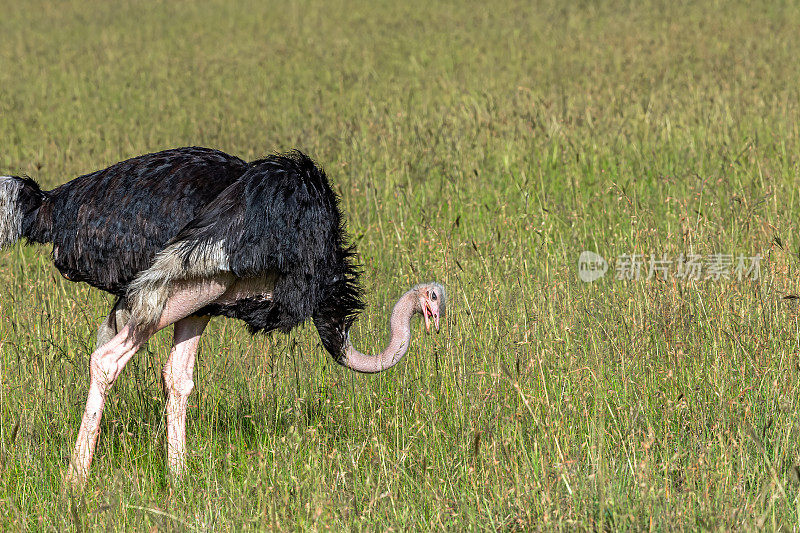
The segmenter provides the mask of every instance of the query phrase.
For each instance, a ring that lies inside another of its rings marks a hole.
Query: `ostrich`
[[[97,331],[97,346],[90,358],[90,383],[86,406],[65,479],[73,483],[85,480],[93,458],[107,394],[128,361],[154,333],[174,323],[174,342],[162,373],[166,402],[167,432],[167,464],[172,476],[179,477],[185,469],[185,424],[188,397],[193,388],[193,366],[201,334],[213,315],[242,319],[252,332],[287,331],[311,317],[324,347],[337,363],[358,372],[376,373],[398,364],[409,348],[411,317],[421,313],[428,331],[432,320],[437,332],[445,309],[445,291],[435,282],[418,284],[400,297],[390,316],[390,342],[378,355],[365,355],[354,348],[347,333],[363,307],[358,271],[335,195],[323,171],[307,156],[297,151],[248,162],[216,150],[189,146],[140,156],[77,178],[50,191],[43,191],[30,177],[0,177],[0,248],[24,238],[30,243],[53,243],[52,255],[55,266],[67,280],[84,282],[117,296],[114,305]]]

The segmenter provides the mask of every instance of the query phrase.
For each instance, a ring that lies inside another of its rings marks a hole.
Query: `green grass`
[[[800,198],[800,9],[791,2],[624,2],[468,4],[400,3],[351,4],[323,2],[3,2],[0,19],[0,173],[29,174],[48,187],[137,154],[196,143],[248,158],[299,147],[322,163],[339,193],[364,265],[368,305],[352,334],[358,345],[371,350],[384,342],[386,316],[395,298],[418,280],[439,279],[449,290],[449,314],[441,336],[417,334],[406,361],[381,376],[357,376],[334,365],[307,324],[290,334],[251,338],[240,324],[215,318],[202,343],[189,415],[187,483],[173,486],[165,474],[160,369],[170,345],[169,332],[160,334],[129,364],[109,398],[96,460],[85,492],[63,495],[61,479],[81,418],[96,327],[110,305],[107,295],[60,278],[45,247],[10,247],[0,255],[0,529],[73,530],[411,529],[564,530],[796,529],[800,523],[800,341],[798,287]],[[611,274],[590,285],[577,279],[577,257],[590,249],[612,260],[623,253],[763,255],[760,281],[615,280]]]

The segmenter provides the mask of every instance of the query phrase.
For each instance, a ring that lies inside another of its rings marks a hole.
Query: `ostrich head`
[[[416,285],[411,289],[416,292],[417,304],[414,311],[423,315],[426,331],[430,332],[430,322],[433,321],[437,334],[440,332],[440,318],[445,317],[446,305],[446,294],[443,286],[436,282],[429,282]]]

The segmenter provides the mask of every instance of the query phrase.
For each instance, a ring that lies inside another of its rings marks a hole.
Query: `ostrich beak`
[[[430,333],[431,318],[432,318],[437,335],[440,330],[440,316],[438,306],[433,303],[429,300],[425,299],[422,304],[423,312],[422,311],[425,323],[426,332]]]
[[[424,305],[423,311],[423,315],[425,324],[426,332],[430,333],[430,326],[429,313],[432,314],[430,310],[429,304],[426,302]]]

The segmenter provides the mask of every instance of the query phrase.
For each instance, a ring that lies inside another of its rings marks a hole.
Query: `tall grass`
[[[333,2],[4,2],[0,26],[0,172],[31,175],[48,187],[128,157],[173,146],[207,145],[249,158],[297,147],[321,161],[342,197],[351,234],[361,253],[369,302],[352,335],[359,346],[372,350],[384,341],[386,317],[394,298],[416,281],[438,279],[447,286],[451,302],[443,336],[417,335],[405,362],[380,376],[360,376],[340,369],[325,355],[310,325],[286,335],[251,338],[238,323],[215,318],[202,343],[189,415],[189,477],[179,486],[166,478],[160,368],[171,344],[169,332],[159,334],[129,365],[110,395],[96,459],[86,491],[63,491],[61,480],[82,414],[96,327],[110,306],[107,295],[60,278],[45,248],[14,246],[0,255],[0,526],[20,530],[156,529],[171,530],[312,529],[770,529],[798,527],[800,370],[797,296],[800,67],[800,11],[792,2],[582,2],[564,7],[561,2],[351,4]],[[760,280],[615,280],[615,258],[631,254],[762,255]],[[590,285],[577,279],[577,258],[586,249],[612,260],[612,272]]]

